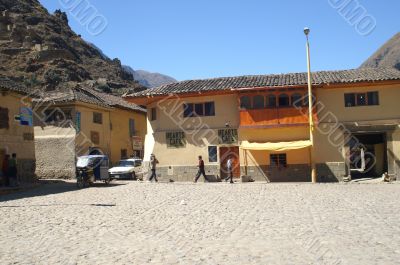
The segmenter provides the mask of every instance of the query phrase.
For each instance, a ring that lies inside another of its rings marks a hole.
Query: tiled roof
[[[4,90],[16,92],[21,94],[28,95],[30,91],[29,90],[27,87],[8,78],[8,77],[0,75],[0,90]]]
[[[307,73],[289,73],[287,74],[259,75],[250,76],[228,77],[199,80],[189,80],[162,86],[140,92],[125,95],[125,97],[137,97],[156,96],[172,94],[180,94],[198,92],[226,90],[245,88],[272,87],[302,86],[307,84]],[[361,69],[334,71],[325,71],[313,72],[312,77],[312,82],[314,85],[335,84],[344,84],[362,82],[387,81],[392,80],[400,80],[400,71],[390,68],[366,68]]]
[[[103,107],[111,107],[137,111],[141,112],[145,112],[147,110],[135,104],[130,103],[119,97],[97,91],[93,89],[89,88],[85,88],[80,86],[75,86],[77,87],[61,90],[63,91],[55,91],[47,92],[43,93],[41,97],[34,101],[44,103],[44,102],[63,103],[72,102],[77,101],[97,105]]]

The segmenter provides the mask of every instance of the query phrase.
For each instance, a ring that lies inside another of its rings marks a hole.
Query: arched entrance
[[[89,155],[104,155],[104,152],[99,148],[89,148]]]

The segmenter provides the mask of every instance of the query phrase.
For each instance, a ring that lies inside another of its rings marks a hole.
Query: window
[[[253,109],[263,109],[264,107],[264,96],[258,95],[253,97]]]
[[[129,133],[130,137],[137,135],[136,134],[135,125],[135,120],[133,119],[129,119]]]
[[[363,106],[366,105],[367,101],[366,98],[366,94],[364,93],[358,93],[357,95],[356,93],[356,98],[357,102],[355,103],[359,106]]]
[[[210,116],[215,116],[215,103],[213,102],[208,102],[204,103],[186,103],[183,105],[184,109],[184,117],[192,117],[199,116],[197,117]]]
[[[351,107],[356,106],[355,94],[345,94],[345,107]]]
[[[276,106],[276,96],[272,94],[271,94],[267,96],[267,101],[266,106],[269,108],[275,108]]]
[[[296,94],[292,94],[291,98],[292,106],[295,107],[301,107],[303,104],[302,99],[302,95],[298,93],[294,93]]]
[[[9,110],[6,108],[1,108],[0,106],[0,129],[8,129],[9,127]]]
[[[345,103],[345,107],[367,106],[374,106],[379,105],[379,93],[377,92],[369,92],[365,93],[348,93],[344,94]]]
[[[215,116],[215,103],[213,102],[206,102],[205,105],[205,116]]]
[[[75,120],[76,131],[78,134],[81,130],[81,112],[76,112],[76,122]]]
[[[194,108],[193,104],[184,104],[184,117],[194,117]]]
[[[150,119],[151,121],[155,121],[157,118],[157,109],[155,108],[151,108],[150,115]]]
[[[91,142],[94,144],[98,145],[100,142],[100,136],[98,132],[92,131],[91,132]]]
[[[379,96],[378,92],[368,92],[367,95],[368,101],[368,105],[372,106],[373,105],[379,105]]]
[[[127,159],[128,158],[128,154],[127,149],[122,149],[121,152],[121,159]]]
[[[242,96],[240,99],[240,108],[243,109],[251,109],[251,102],[250,97],[246,96]]]
[[[289,97],[287,94],[280,94],[279,97],[279,107],[288,107],[290,106]]]
[[[287,167],[287,155],[285,154],[271,154],[270,157],[270,162],[271,166],[278,167]]]
[[[218,162],[217,153],[217,146],[209,146],[208,149],[209,162],[211,163]]]
[[[195,114],[198,116],[204,116],[204,104],[195,104]]]
[[[102,124],[102,113],[94,112],[93,115],[93,123],[100,124]]]

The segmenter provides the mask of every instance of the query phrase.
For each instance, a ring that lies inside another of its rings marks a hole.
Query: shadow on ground
[[[67,192],[71,192],[79,190],[77,187],[75,182],[59,180],[50,181],[46,180],[39,180],[38,186],[24,190],[24,189],[18,191],[18,190],[9,194],[4,195],[0,195],[0,202],[4,202],[9,201],[22,199],[26,198],[44,196],[63,193]],[[126,183],[111,183],[107,185],[103,183],[96,183],[91,187],[100,188],[112,188],[118,186],[126,185]]]

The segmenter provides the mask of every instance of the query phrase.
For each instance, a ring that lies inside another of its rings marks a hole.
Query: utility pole
[[[313,104],[312,83],[311,69],[310,50],[309,37],[310,29],[308,28],[304,28],[304,34],[305,32],[307,42],[306,43],[307,56],[308,78],[308,94],[309,116],[309,122],[310,140],[311,144],[310,151],[311,176],[312,183],[317,183],[317,172],[316,167],[314,149],[315,151],[314,138],[314,131],[313,110]]]

